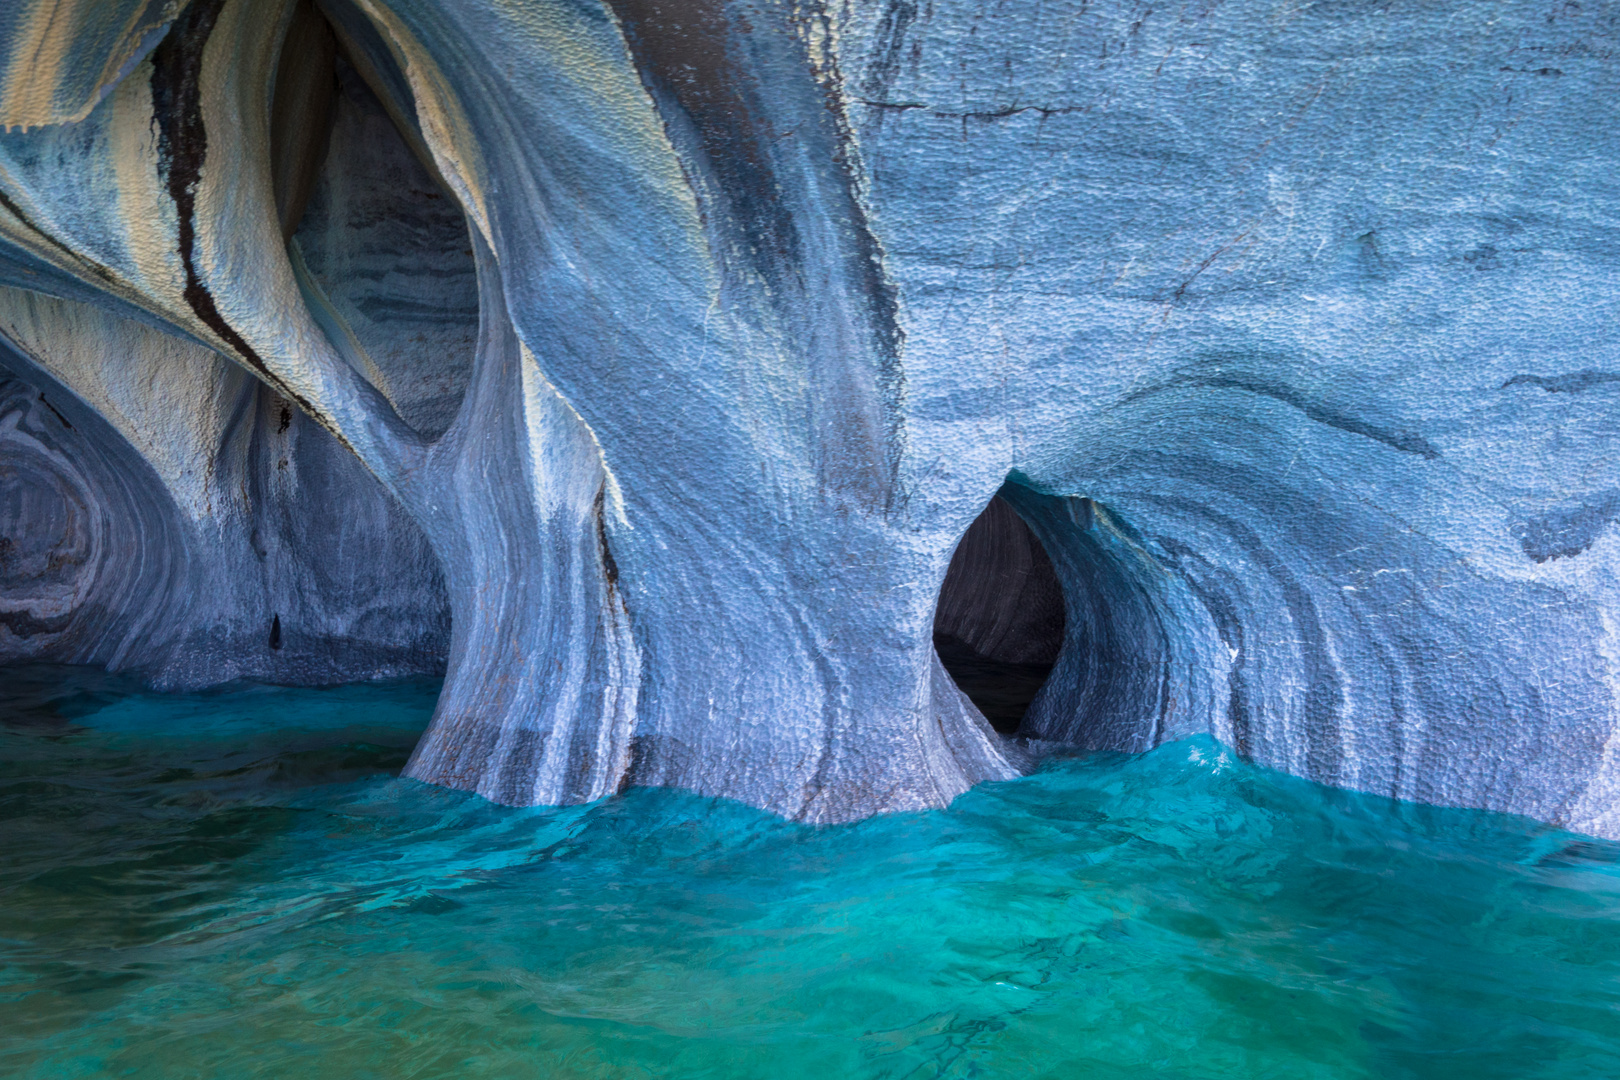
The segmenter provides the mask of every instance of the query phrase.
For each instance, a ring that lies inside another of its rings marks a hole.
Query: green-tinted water
[[[1148,755],[1064,761],[1029,779],[975,789],[948,810],[818,830],[676,792],[643,791],[583,809],[518,811],[393,777],[429,714],[435,686],[425,683],[304,691],[247,687],[189,698],[135,694],[106,678],[62,671],[0,674],[0,1075],[11,1077],[940,1077],[1553,1077],[1620,1077],[1620,849],[1500,815],[1426,808],[1336,792],[1245,765],[1207,739],[1170,745]]]

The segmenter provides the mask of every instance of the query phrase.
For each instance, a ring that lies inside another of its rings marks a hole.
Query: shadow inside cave
[[[1027,710],[1050,674],[1065,639],[1064,596],[1051,560],[1041,543],[1010,504],[998,494],[972,524],[954,552],[940,595],[933,628],[934,646],[946,671],[997,731],[1007,735],[1017,731]]]

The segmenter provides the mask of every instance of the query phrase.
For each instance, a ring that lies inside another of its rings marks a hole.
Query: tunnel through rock
[[[48,660],[71,663],[112,664],[162,650],[167,588],[183,561],[183,543],[176,530],[169,503],[153,476],[94,413],[84,408],[67,390],[36,372],[29,382],[10,369],[26,363],[0,339],[0,664]]]
[[[1197,600],[1162,552],[1106,506],[1084,497],[1044,494],[1010,479],[966,532],[952,558],[936,609],[933,640],[944,668],[996,729],[1054,747],[1141,752],[1208,722],[1216,657],[1200,646]]]
[[[415,124],[408,82],[384,47],[360,34],[364,23],[342,2],[326,5],[338,23],[329,23],[322,11],[306,1],[297,7],[278,71],[272,127],[272,161],[279,212],[290,253],[301,270],[315,316],[365,377],[386,396],[402,418],[428,440],[441,436],[450,426],[468,389],[479,322],[477,282],[469,227],[458,202],[445,185]]]
[[[968,529],[953,555],[939,598],[933,631],[935,648],[946,671],[1000,733],[1016,732],[1027,710],[1051,673],[1064,641],[1065,617],[1063,593],[1051,560],[1039,539],[1006,500],[998,494]]]

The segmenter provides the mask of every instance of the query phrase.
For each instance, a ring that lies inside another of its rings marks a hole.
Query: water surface
[[[1333,791],[1245,764],[1210,739],[1176,743],[1149,754],[1064,760],[1025,780],[979,787],[945,810],[822,829],[792,825],[744,807],[669,791],[639,791],[584,808],[518,811],[395,777],[431,711],[436,685],[426,681],[312,690],[240,687],[189,697],[140,693],[119,680],[67,668],[0,671],[0,1075],[11,1077],[801,1077],[1555,1078],[1620,1077],[1620,849],[1509,816],[1423,807]]]

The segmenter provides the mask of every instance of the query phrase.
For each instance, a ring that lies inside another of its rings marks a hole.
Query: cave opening
[[[940,592],[933,629],[934,646],[947,673],[999,733],[1017,732],[1028,708],[1049,677],[1064,642],[1066,623],[1063,591],[1048,551],[1012,505],[998,493],[964,534],[953,555]]]
[[[278,213],[296,270],[309,291],[312,314],[359,371],[386,397],[404,421],[429,441],[444,435],[454,421],[471,380],[479,326],[477,273],[469,224],[417,126],[410,83],[364,14],[347,0],[301,1],[295,7],[277,72],[272,113],[270,150]]]

